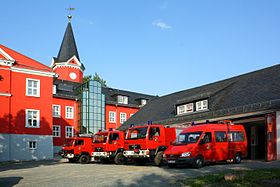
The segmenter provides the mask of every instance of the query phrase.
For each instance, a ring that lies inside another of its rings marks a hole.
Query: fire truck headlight
[[[191,156],[191,152],[184,152],[186,153],[182,153],[181,156],[182,157],[190,157]]]

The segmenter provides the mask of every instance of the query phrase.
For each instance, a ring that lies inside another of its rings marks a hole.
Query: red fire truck
[[[123,158],[122,154],[124,146],[124,132],[122,131],[114,130],[116,131],[108,130],[110,131],[106,131],[100,132],[95,134],[93,140],[93,145],[92,160],[95,161],[101,161],[102,163],[106,163],[110,161],[114,161],[117,165],[123,163]]]
[[[89,135],[85,136],[81,136],[70,138],[62,148],[62,149],[59,153],[59,155],[69,160],[69,162],[75,162],[79,161],[81,164],[85,164],[89,162],[90,160],[90,155],[92,151],[92,143],[93,137],[92,135]]]
[[[201,125],[197,125],[187,128],[181,132],[177,138],[176,142],[165,151],[163,157],[167,162],[169,167],[175,167],[180,164],[191,164],[194,168],[199,168],[203,166],[205,162],[212,162],[232,160],[236,163],[240,163],[242,158],[247,156],[247,142],[246,133],[243,125],[223,124],[205,124]]]
[[[176,128],[169,128],[162,125],[156,124],[150,124],[152,125],[138,126],[132,127],[128,129],[126,136],[124,148],[124,152],[120,154],[119,158],[123,158],[122,155],[127,159],[131,159],[137,164],[142,165],[149,161],[153,161],[156,165],[161,166],[163,158],[162,157],[164,152],[176,138]]]

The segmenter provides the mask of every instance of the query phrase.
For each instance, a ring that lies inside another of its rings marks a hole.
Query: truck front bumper
[[[150,157],[149,150],[140,150],[136,152],[134,151],[124,151],[123,154],[125,157],[130,158],[143,158]]]
[[[183,164],[189,164],[187,165],[192,164],[194,163],[196,159],[194,158],[178,158],[176,159],[168,159],[166,160],[167,164],[178,164],[176,165]]]
[[[108,158],[109,156],[110,155],[106,152],[92,152],[92,157],[97,157]]]

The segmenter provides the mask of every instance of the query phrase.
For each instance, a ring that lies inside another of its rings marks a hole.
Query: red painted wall
[[[11,97],[5,96],[0,96],[0,133],[9,133],[9,124],[10,118],[9,111],[9,105]],[[0,66],[0,74],[2,77],[2,79],[0,81],[0,93],[5,94],[9,94],[10,92],[10,78],[11,72],[9,68],[9,67],[4,66]]]
[[[106,116],[105,114],[106,122],[106,129],[113,128],[111,129],[115,129],[119,127],[120,127],[120,113],[126,113],[127,119],[128,120],[131,114],[135,114],[139,109],[140,108],[133,108],[122,106],[110,105],[106,105],[105,108]],[[116,123],[110,123],[109,120],[109,112],[111,111],[116,112]]]
[[[58,79],[70,81],[75,82],[82,82],[83,78],[83,72],[79,69],[72,67],[56,67],[54,71],[55,73],[59,75]],[[76,73],[77,77],[77,78],[73,80],[74,79],[71,79],[69,75],[70,75],[71,71],[72,72]]]
[[[55,137],[53,138],[54,146],[61,146],[64,144],[65,140],[66,126],[73,126],[74,128],[74,136],[78,131],[79,133],[78,118],[79,120],[78,111],[78,102],[74,100],[59,98],[53,98],[53,104],[56,105],[60,105],[61,113],[61,114],[60,118],[54,117],[53,118],[53,125],[59,125],[60,127],[61,133],[60,131],[61,135],[60,137]],[[65,108],[66,106],[70,106],[74,107],[74,119],[66,119],[66,113]]]
[[[20,73],[12,72],[11,85],[11,95],[12,93],[11,102],[11,114],[12,118],[11,133],[14,134],[31,134],[48,135],[52,135],[52,86],[53,78],[44,76],[35,75]],[[25,109],[32,109],[40,111],[40,128],[29,128],[25,127],[26,115]],[[40,97],[36,97],[26,96],[26,78],[36,79],[40,80]]]

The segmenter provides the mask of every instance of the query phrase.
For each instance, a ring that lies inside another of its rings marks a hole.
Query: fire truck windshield
[[[176,140],[175,144],[173,145],[179,145],[183,144],[196,143],[199,139],[202,133],[203,132],[189,132],[187,133],[180,133]]]
[[[108,135],[109,134],[97,134],[95,135],[94,135],[93,139],[93,143],[106,143]]]
[[[72,146],[74,141],[74,139],[69,139],[65,140],[64,146]]]
[[[127,134],[126,139],[132,139],[145,138],[146,136],[148,127],[144,127],[142,128],[137,128],[129,129]]]

